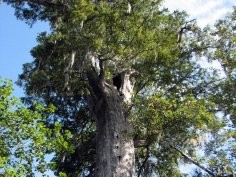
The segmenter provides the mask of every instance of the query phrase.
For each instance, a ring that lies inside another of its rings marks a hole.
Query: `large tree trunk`
[[[116,87],[111,84],[106,83],[101,77],[99,77],[95,71],[90,71],[88,74],[89,84],[91,88],[90,92],[89,101],[90,108],[96,120],[96,169],[95,173],[97,177],[135,177],[135,166],[134,147],[132,135],[132,130],[126,116],[126,111],[124,105],[124,100],[125,95],[118,91]],[[127,82],[123,80],[123,88],[125,84],[130,81],[126,77]],[[131,91],[129,88],[129,94]]]

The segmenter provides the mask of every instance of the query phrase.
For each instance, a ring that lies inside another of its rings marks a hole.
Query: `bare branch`
[[[198,162],[194,160],[190,157],[177,148],[171,145],[170,146],[181,154],[185,159],[194,164],[206,172],[210,175],[214,177],[215,177],[215,174],[213,173]]]
[[[68,87],[70,76],[71,70],[74,64],[76,53],[76,51],[72,51],[71,53],[71,57],[69,61],[67,66],[66,67],[64,71],[65,76],[64,89],[64,90],[68,90],[67,85]]]
[[[190,30],[192,29],[188,26],[187,25],[192,22],[196,20],[197,19],[193,19],[191,20],[186,22],[184,26],[180,28],[179,33],[178,31],[178,35],[176,43],[179,44],[180,44],[182,40],[182,36],[185,30]]]
[[[128,2],[127,11],[128,14],[132,13],[131,12],[132,7],[130,2]]]

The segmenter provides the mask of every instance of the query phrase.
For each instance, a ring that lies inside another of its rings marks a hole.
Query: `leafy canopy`
[[[33,110],[25,108],[19,99],[11,95],[13,90],[11,80],[2,81],[1,79],[0,84],[0,143],[1,147],[0,152],[0,173],[7,177],[18,176],[22,176],[32,175],[35,169],[39,172],[45,172],[47,168],[45,158],[45,154],[51,152],[60,151],[64,150],[69,152],[73,152],[73,151],[68,144],[67,141],[71,136],[69,132],[65,132],[64,136],[61,135],[61,124],[55,124],[54,130],[48,129],[44,123],[46,119],[45,114],[49,115],[53,113],[56,107],[50,105],[47,107],[45,107],[40,104],[35,102]]]

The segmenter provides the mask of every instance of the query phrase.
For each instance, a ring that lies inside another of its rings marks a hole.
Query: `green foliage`
[[[59,173],[59,177],[67,177],[67,175],[65,173],[61,172]]]
[[[47,128],[44,122],[46,119],[45,114],[51,114],[55,111],[55,107],[51,105],[47,107],[42,106],[39,102],[34,104],[34,110],[31,110],[24,107],[19,99],[11,95],[13,90],[11,81],[7,80],[5,81],[0,81],[0,141],[1,146],[0,153],[0,173],[2,173],[6,176],[25,176],[31,174],[35,168],[40,172],[43,173],[45,172],[47,168],[45,158],[45,154],[49,152],[53,152],[57,149],[64,150],[71,152],[71,148],[66,141],[70,139],[71,135],[69,131],[66,131],[65,137],[60,134],[61,128],[58,124],[55,125],[55,129],[52,130]]]

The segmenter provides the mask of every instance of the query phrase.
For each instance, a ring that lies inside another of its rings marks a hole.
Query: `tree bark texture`
[[[112,85],[107,83],[94,71],[88,72],[89,85],[91,89],[88,103],[89,101],[90,108],[93,114],[96,121],[96,169],[95,173],[97,177],[135,177],[135,168],[134,145],[132,135],[132,129],[125,115],[124,100],[125,95],[121,95],[117,88]]]

